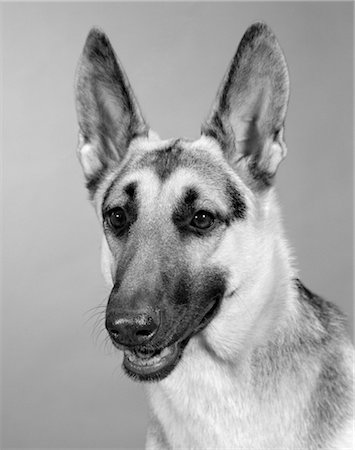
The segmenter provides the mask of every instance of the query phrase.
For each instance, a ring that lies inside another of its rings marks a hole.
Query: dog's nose
[[[108,331],[111,338],[118,344],[123,346],[132,347],[146,343],[151,340],[158,330],[160,322],[159,315],[153,312],[139,312],[141,313],[123,312],[120,313],[112,312],[106,317],[106,328]]]

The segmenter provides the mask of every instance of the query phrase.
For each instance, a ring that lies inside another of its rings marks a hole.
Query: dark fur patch
[[[275,177],[275,173],[272,174],[266,170],[260,167],[258,159],[259,155],[256,157],[252,157],[248,165],[249,170],[251,175],[253,179],[252,182],[253,186],[258,190],[262,191],[263,189],[268,188],[273,185]]]
[[[201,274],[201,280],[197,289],[198,297],[202,299],[202,303],[213,302],[219,300],[223,297],[226,287],[226,275],[224,271],[218,268],[214,269],[208,269],[207,273]]]
[[[172,217],[173,222],[178,230],[181,237],[185,239],[192,236],[201,238],[210,236],[213,231],[216,227],[222,223],[229,224],[229,219],[216,212],[213,213],[215,219],[214,223],[211,228],[207,229],[199,229],[191,225],[191,221],[198,208],[196,208],[195,203],[187,203],[185,198],[180,201],[176,208],[174,210]]]
[[[199,234],[198,230],[193,231],[189,225],[194,213],[198,210],[196,203],[199,197],[198,192],[193,188],[188,188],[188,189],[182,198],[175,207],[172,217],[173,222],[176,226],[182,236],[194,235],[199,236],[205,236],[209,234],[208,231],[202,231]],[[245,219],[246,215],[246,205],[240,193],[230,180],[227,180],[225,191],[226,200],[229,204],[230,214],[224,215],[217,211],[212,212],[215,217],[216,225],[219,223],[225,223],[228,227],[233,220]],[[211,228],[212,231],[215,228]]]
[[[153,168],[161,181],[163,182],[175,171],[177,167],[181,166],[181,159],[182,149],[174,145],[172,145],[164,149],[154,151],[149,153],[141,160],[141,164]]]
[[[320,330],[322,330],[324,336],[321,343],[325,343],[323,339],[337,338],[342,335],[341,331],[345,329],[345,317],[341,311],[332,303],[327,301],[315,294],[305,287],[299,279],[297,279],[296,284],[299,290],[301,300],[307,304],[317,321],[321,326]]]
[[[226,187],[226,197],[228,198],[232,212],[231,220],[235,219],[239,220],[240,219],[246,219],[246,205],[241,194],[236,188],[230,180],[227,180]]]
[[[327,354],[323,356],[322,368],[318,378],[316,387],[312,394],[309,404],[309,412],[311,417],[308,440],[314,443],[325,443],[335,435],[345,422],[352,414],[351,404],[352,400],[351,378],[345,373],[342,354],[340,353]]]
[[[215,114],[211,119],[208,124],[203,124],[201,128],[201,133],[216,140],[219,144],[223,152],[227,155],[229,151],[234,145],[233,141],[231,138],[231,133],[232,132],[228,133],[219,114]]]
[[[110,197],[112,191],[113,191],[117,181],[120,177],[121,174],[120,173],[115,176],[115,177],[107,188],[105,193],[103,197],[102,206],[102,210],[104,210],[109,197]]]
[[[195,211],[195,203],[198,198],[198,194],[196,190],[192,188],[188,188],[186,192],[175,207],[172,217],[173,222],[178,226],[184,225],[190,220],[192,216]]]
[[[102,204],[102,210],[104,211],[106,208],[106,204],[111,194],[114,190],[117,183],[120,178],[122,178],[125,172],[126,168],[124,165],[116,175],[107,188],[104,194]],[[137,183],[132,183],[125,187],[124,189],[128,189],[128,193],[126,190],[126,193],[128,196],[133,198],[135,195],[137,187]]]
[[[213,161],[209,157],[208,152],[202,150],[190,151],[184,149],[181,138],[168,147],[149,152],[142,157],[137,164],[131,167],[132,170],[137,169],[141,169],[147,167],[152,168],[156,173],[162,182],[166,181],[173,173],[175,171],[180,168],[187,168],[192,169],[200,173],[204,176],[209,176],[209,172],[212,176],[217,173],[218,169]]]
[[[191,293],[192,281],[187,272],[183,272],[177,284],[174,292],[173,299],[174,303],[178,305],[186,305],[191,299]]]
[[[198,194],[196,190],[192,188],[191,188],[189,189],[188,189],[185,195],[185,197],[184,202],[188,205],[192,205],[198,198]]]
[[[125,192],[132,201],[134,199],[136,194],[137,184],[136,182],[131,182],[133,183],[130,183],[126,186],[125,186],[124,190]]]
[[[300,280],[296,279],[295,284],[298,291],[299,313],[298,322],[286,332],[279,335],[265,347],[256,349],[253,356],[253,381],[256,389],[264,389],[263,383],[268,382],[273,389],[279,385],[281,379],[288,379],[293,380],[295,390],[302,389],[307,375],[307,387],[310,379],[314,378],[314,388],[309,398],[305,413],[308,417],[308,429],[302,429],[298,431],[302,448],[320,448],[333,437],[351,416],[352,380],[345,363],[344,355],[346,351],[346,347],[350,348],[350,343],[346,335],[344,323],[344,317],[336,307],[313,293],[303,286]]]
[[[130,225],[131,225],[137,220],[138,214],[138,205],[136,197],[130,197],[124,205],[123,207],[124,209],[128,214],[130,221]]]
[[[208,306],[218,301],[223,297],[226,287],[226,276],[224,272],[218,268],[212,269],[211,268],[205,272],[200,273],[197,277],[190,274],[186,271],[182,271],[174,291],[172,300],[178,305],[189,305],[191,315],[190,320],[194,329],[198,324],[194,323],[194,316],[204,319],[202,314]]]
[[[121,238],[126,235],[130,228],[138,218],[138,202],[136,196],[137,183],[133,182],[127,185],[124,189],[124,191],[128,197],[125,203],[121,205],[116,205],[112,208],[106,204],[107,193],[106,193],[104,202],[103,203],[102,212],[104,220],[104,229],[108,231],[109,233],[113,233],[116,237]],[[119,231],[111,228],[107,223],[106,218],[110,211],[117,206],[122,207],[126,213],[128,220],[127,227]]]

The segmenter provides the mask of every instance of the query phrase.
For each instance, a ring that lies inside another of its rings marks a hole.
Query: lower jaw
[[[187,343],[181,342],[177,342],[163,349],[155,356],[148,358],[139,358],[127,350],[124,352],[123,367],[127,375],[137,381],[152,382],[160,381],[171,373],[182,356],[183,349]]]

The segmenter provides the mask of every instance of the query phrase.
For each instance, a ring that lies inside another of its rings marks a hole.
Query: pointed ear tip
[[[243,41],[249,42],[254,41],[268,41],[274,46],[280,47],[276,35],[270,26],[264,22],[260,21],[261,22],[256,22],[251,25],[245,32],[243,37]]]
[[[103,30],[99,27],[95,26],[93,26],[90,30],[88,34],[88,39],[99,39],[105,37],[106,37],[106,35]]]
[[[247,30],[246,29],[246,34],[251,33],[265,36],[270,35],[274,36],[274,32],[273,31],[269,25],[262,21],[258,21],[249,26]]]
[[[101,46],[102,44],[106,46],[109,44],[109,40],[107,36],[104,32],[103,30],[98,27],[94,26],[90,30],[87,36],[86,41],[84,46],[84,50],[87,49],[91,49],[94,47]]]
[[[273,53],[277,56],[277,59],[285,69],[285,72],[287,72],[287,64],[285,56],[276,35],[269,25],[264,22],[260,21],[253,24],[247,29],[242,39],[243,43],[247,46],[253,42],[257,45],[263,42],[270,46],[273,49]]]

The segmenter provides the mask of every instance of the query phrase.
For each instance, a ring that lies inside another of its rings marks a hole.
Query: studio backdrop
[[[2,448],[143,448],[148,413],[142,386],[124,377],[120,366],[122,356],[108,341],[104,326],[104,307],[109,291],[100,274],[100,226],[88,201],[81,170],[75,154],[78,130],[74,102],[74,74],[89,28],[97,25],[107,33],[126,71],[148,122],[162,137],[199,137],[201,123],[208,113],[223,75],[246,28],[255,21],[264,20],[274,30],[285,53],[290,72],[291,94],[286,125],[287,159],[280,165],[276,182],[288,237],[293,248],[301,279],[307,287],[337,304],[349,316],[349,330],[352,326],[353,172],[352,138],[353,114],[353,4],[349,2],[284,2],[80,3],[27,3],[2,3],[2,74],[3,136],[1,148],[3,165],[2,312]]]

